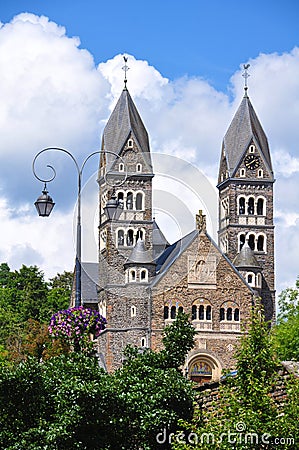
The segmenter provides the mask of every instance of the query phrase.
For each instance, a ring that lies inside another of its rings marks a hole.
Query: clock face
[[[260,161],[259,156],[252,154],[250,154],[245,157],[244,161],[246,168],[250,169],[251,170],[258,168],[260,164]]]

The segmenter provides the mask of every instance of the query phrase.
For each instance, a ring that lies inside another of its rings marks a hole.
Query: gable
[[[157,269],[159,272],[152,284],[153,288],[158,291],[165,290],[178,285],[183,286],[188,289],[211,290],[222,289],[231,289],[233,285],[237,289],[244,289],[248,293],[253,294],[253,292],[242,276],[207,233],[200,233],[196,229],[181,240],[166,249],[166,250],[157,261]]]

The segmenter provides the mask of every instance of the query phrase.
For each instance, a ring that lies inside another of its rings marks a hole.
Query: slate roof
[[[159,282],[159,281],[168,270],[170,267],[176,260],[193,241],[198,235],[198,230],[194,230],[188,234],[181,239],[166,248],[164,252],[157,258],[156,263],[157,264],[156,271],[157,275],[153,281],[152,286]]]
[[[223,142],[223,149],[225,153],[227,161],[229,176],[233,176],[235,171],[237,168],[239,163],[247,149],[252,139],[258,147],[271,173],[273,173],[268,141],[265,133],[257,116],[248,96],[246,94],[242,100],[240,105],[225,135]]]
[[[145,160],[152,170],[148,134],[136,107],[127,89],[124,89],[121,94],[119,99],[104,129],[102,140],[102,150],[114,152],[119,155],[122,149],[129,137],[131,132],[140,149],[144,154]],[[115,160],[114,156],[110,154],[106,154],[107,162],[107,167],[110,168]]]
[[[133,264],[131,263],[138,264],[147,264],[151,263],[154,264],[153,258],[152,251],[147,250],[145,247],[144,241],[140,239],[139,238],[131,253],[125,264]]]
[[[243,246],[241,250],[236,256],[233,261],[234,266],[239,269],[244,268],[258,268],[260,269],[261,267],[255,256],[253,251],[248,244],[247,240]]]
[[[99,267],[98,263],[92,263],[82,262],[81,278],[81,282],[82,298],[85,303],[98,302],[97,288],[99,284]]]

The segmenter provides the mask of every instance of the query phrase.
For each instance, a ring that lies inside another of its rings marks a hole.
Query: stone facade
[[[234,368],[233,349],[250,315],[251,309],[256,297],[261,296],[266,307],[267,317],[271,319],[274,313],[274,267],[273,180],[268,154],[259,153],[260,165],[252,170],[246,166],[246,156],[255,154],[260,148],[255,140],[248,140],[242,157],[236,158],[235,151],[224,145],[220,161],[219,184],[219,247],[207,234],[205,216],[201,211],[196,219],[197,228],[172,245],[167,242],[152,216],[152,179],[154,175],[151,160],[147,133],[137,110],[126,88],[122,93],[104,131],[102,150],[116,153],[118,157],[101,157],[99,172],[99,278],[97,303],[101,313],[107,317],[108,326],[98,339],[98,350],[105,361],[108,372],[122,366],[124,347],[129,344],[139,347],[149,347],[156,351],[162,349],[162,337],[165,326],[172,323],[179,310],[188,313],[197,333],[195,347],[187,356],[184,369],[194,381],[201,383],[219,379],[222,369]],[[255,267],[242,267],[238,270],[232,261],[238,255],[247,236],[251,247],[254,240]],[[118,220],[109,220],[104,209],[112,195],[124,207]],[[230,158],[242,161],[234,170]],[[247,213],[240,210],[240,200],[242,207],[255,209]],[[232,142],[231,129],[227,141]],[[262,280],[258,286],[259,276]]]

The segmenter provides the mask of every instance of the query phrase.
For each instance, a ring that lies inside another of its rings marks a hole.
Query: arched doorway
[[[211,381],[215,381],[220,379],[221,371],[221,366],[216,359],[207,354],[197,354],[189,361],[188,366],[188,375],[191,380],[199,384],[203,384]]]

